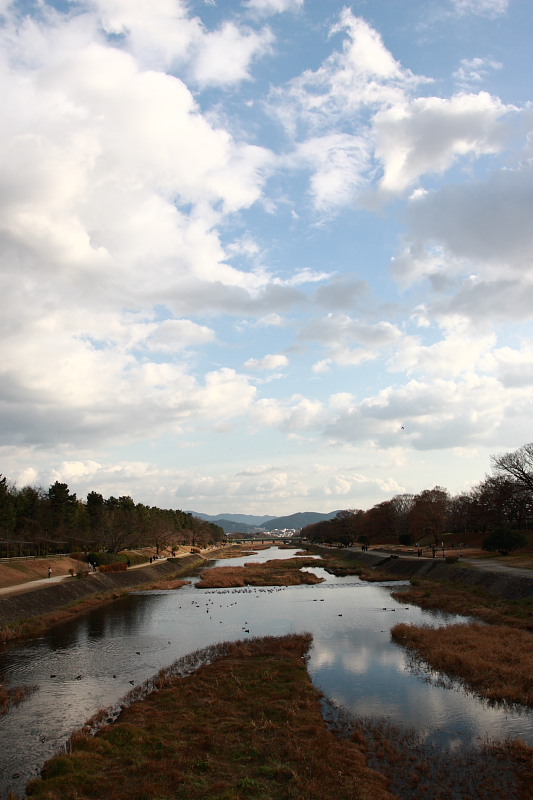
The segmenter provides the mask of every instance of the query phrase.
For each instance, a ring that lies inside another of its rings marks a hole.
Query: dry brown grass
[[[403,603],[412,603],[426,609],[437,609],[465,616],[473,616],[490,624],[501,624],[533,631],[533,599],[510,600],[506,598],[488,593],[480,587],[470,587],[441,581],[414,578],[411,586],[395,589],[392,593],[393,597]]]
[[[318,565],[316,559],[295,558],[283,560],[275,559],[262,563],[250,562],[240,567],[216,567],[202,571],[201,580],[195,585],[199,588],[228,588],[250,586],[286,586],[304,584],[310,585],[322,582],[323,579],[318,577],[312,573],[301,571],[301,567]]]
[[[26,686],[11,687],[4,683],[5,684],[0,684],[0,716],[7,714],[11,708],[19,704],[37,689],[36,685]]]
[[[5,562],[0,562],[0,588],[7,588],[11,586],[27,583],[36,580],[48,577],[48,566],[51,566],[53,577],[70,575],[70,568],[75,572],[79,570],[81,562],[75,559],[66,557],[62,558],[50,558],[28,559]]]
[[[44,770],[44,780],[34,781],[29,788],[29,796],[46,800],[155,800],[304,800],[371,800],[396,800],[387,789],[385,779],[367,766],[364,748],[355,742],[340,740],[323,722],[318,691],[313,686],[305,668],[305,655],[310,643],[310,635],[304,635],[254,640],[224,645],[224,653],[216,662],[202,666],[188,678],[165,678],[165,687],[125,709],[116,722],[103,728],[95,737],[82,732],[73,738],[73,753],[50,760]]]
[[[245,549],[234,546],[230,549],[223,551],[219,554],[217,554],[216,558],[222,560],[237,558],[248,556],[253,556],[260,550],[266,549],[268,545],[259,545],[253,549],[247,548]]]
[[[387,777],[390,790],[405,800],[530,800],[533,781],[533,750],[521,741],[499,742],[484,741],[480,747],[466,746],[450,751],[428,742],[424,734],[392,724],[385,719],[354,718],[330,706],[331,725],[343,736],[359,743],[366,748],[369,764]]]
[[[533,706],[533,635],[526,631],[506,626],[471,624],[458,624],[435,628],[401,623],[391,629],[393,639],[403,645],[433,668],[461,681],[468,688],[486,699]]]

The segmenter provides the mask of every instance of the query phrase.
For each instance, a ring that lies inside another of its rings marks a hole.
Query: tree
[[[394,496],[389,502],[390,506],[390,520],[392,529],[391,533],[398,537],[399,542],[401,537],[410,537],[409,528],[409,514],[414,504],[415,499],[414,495],[406,493]]]
[[[10,539],[14,531],[16,520],[16,508],[14,495],[7,483],[7,478],[0,475],[0,537]]]
[[[531,494],[533,491],[533,443],[528,443],[515,451],[491,457],[491,461],[494,471],[498,474],[513,479],[524,490]]]
[[[519,549],[528,545],[528,540],[521,532],[514,531],[507,527],[501,527],[495,529],[491,534],[484,539],[482,545],[484,550],[491,551],[497,550],[501,555],[506,555],[515,550]]]
[[[447,517],[449,504],[449,496],[447,490],[439,486],[435,486],[432,490],[425,490],[415,496],[414,503],[409,514],[410,532],[414,535],[416,540],[422,539],[426,535],[431,535],[434,543],[438,543],[443,534]]]
[[[478,529],[487,530],[508,526],[520,528],[525,526],[528,514],[529,502],[529,496],[515,480],[503,475],[496,475],[487,478],[473,490],[474,508],[478,521]]]
[[[71,494],[67,484],[56,481],[49,489],[47,497],[48,501],[48,526],[51,537],[57,541],[59,541],[63,538],[62,544],[68,539],[73,527],[77,503],[76,493]]]

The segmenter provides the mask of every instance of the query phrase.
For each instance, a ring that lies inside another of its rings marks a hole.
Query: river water
[[[390,627],[399,622],[441,625],[465,620],[461,617],[403,606],[390,597],[391,583],[366,583],[354,577],[334,578],[318,566],[312,570],[326,580],[315,586],[205,590],[195,588],[196,575],[191,577],[191,585],[177,590],[135,593],[51,631],[37,639],[9,645],[0,650],[0,681],[7,679],[11,685],[38,685],[36,691],[0,721],[0,798],[15,790],[22,796],[27,781],[38,774],[45,760],[64,748],[70,734],[98,710],[114,706],[127,692],[182,656],[221,641],[258,636],[310,631],[314,636],[308,667],[315,685],[335,704],[356,716],[384,718],[401,726],[415,727],[426,741],[454,751],[487,739],[520,738],[533,745],[533,714],[525,710],[493,707],[462,690],[457,684],[439,681],[439,676],[414,670],[405,651],[390,639]],[[211,565],[237,565],[274,558],[291,558],[298,551],[272,548],[244,558],[211,562]]]

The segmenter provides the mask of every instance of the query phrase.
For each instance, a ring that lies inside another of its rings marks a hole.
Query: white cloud
[[[445,172],[460,156],[471,155],[475,157],[497,153],[503,147],[505,132],[502,121],[507,112],[514,110],[484,92],[477,94],[461,94],[448,99],[434,97],[417,99],[379,112],[375,115],[373,124],[376,136],[376,155],[383,163],[382,190],[390,192],[402,192],[425,174]]]
[[[501,70],[503,66],[502,63],[489,58],[482,58],[477,57],[470,59],[462,59],[459,67],[453,74],[454,79],[463,90],[468,90],[485,81],[494,70]]]
[[[302,431],[315,429],[323,423],[327,417],[326,410],[320,401],[297,394],[283,401],[272,398],[259,399],[251,411],[251,420],[260,427],[276,427],[290,433],[298,433]]]
[[[250,358],[245,363],[245,367],[249,369],[258,370],[274,370],[286,367],[289,365],[289,360],[286,356],[279,354],[269,354],[260,359]]]
[[[367,143],[363,137],[346,134],[332,134],[308,139],[298,147],[291,160],[296,163],[304,165],[313,171],[310,183],[310,193],[315,207],[320,211],[353,205],[361,189],[366,184],[369,165],[369,151]]]
[[[349,442],[360,444],[373,441],[381,447],[411,446],[418,450],[443,449],[489,443],[507,416],[511,417],[519,407],[519,415],[524,419],[525,407],[525,393],[517,390],[513,399],[495,378],[480,378],[469,375],[466,379],[457,381],[439,379],[429,382],[411,380],[402,387],[382,389],[377,395],[344,408],[324,431],[336,443]]]
[[[344,9],[337,23],[331,29],[332,34],[345,33],[342,51],[336,51],[326,58],[322,65],[315,71],[307,70],[284,86],[272,91],[270,108],[278,117],[291,135],[297,136],[301,129],[308,130],[314,135],[319,131],[331,129],[336,122],[349,121],[351,128],[362,111],[384,107],[401,102],[405,96],[405,91],[427,80],[402,69],[385,46],[378,32],[362,18],[354,16],[349,9]]]
[[[491,353],[487,354],[484,367],[497,376],[504,387],[509,388],[533,388],[533,341],[529,339],[524,342],[520,348],[514,349],[507,346],[493,349]]]
[[[249,68],[252,61],[268,52],[273,42],[273,35],[269,29],[265,29],[259,33],[252,30],[242,30],[233,23],[229,22],[224,24],[220,30],[207,33],[203,36],[202,45],[194,61],[192,72],[193,79],[201,85],[230,85],[251,78]]]
[[[451,0],[454,12],[461,17],[469,14],[492,17],[496,17],[506,13],[509,6],[509,0]]]
[[[189,320],[166,320],[160,324],[154,326],[146,342],[147,347],[151,350],[155,350],[159,352],[176,352],[188,347],[207,343],[213,341],[215,337],[215,332],[208,327],[199,325]]]
[[[387,364],[392,371],[404,372],[410,375],[416,373],[427,376],[444,377],[455,377],[467,374],[475,374],[486,355],[496,343],[496,337],[492,334],[480,337],[469,335],[467,327],[463,318],[448,317],[443,325],[443,338],[431,344],[424,344],[416,337],[405,337]]]
[[[494,171],[487,179],[447,186],[412,200],[408,206],[409,237],[403,251],[392,262],[393,273],[403,283],[419,282],[429,277],[437,294],[427,302],[427,314],[453,316],[459,314],[474,321],[495,322],[499,320],[517,321],[532,319],[531,304],[533,286],[530,267],[533,256],[533,234],[530,223],[533,211],[532,167],[526,162],[517,168]]]
[[[261,15],[268,15],[286,12],[289,11],[298,11],[304,8],[304,0],[244,0],[243,4],[245,8],[253,11]]]

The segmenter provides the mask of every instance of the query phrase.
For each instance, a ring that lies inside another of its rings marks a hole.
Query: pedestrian
[[[52,572],[52,570],[50,566],[48,568],[48,578],[51,578]]]

